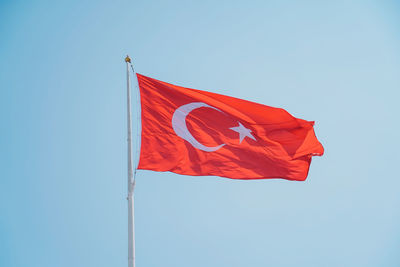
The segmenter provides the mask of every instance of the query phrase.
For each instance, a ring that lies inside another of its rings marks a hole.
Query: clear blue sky
[[[138,171],[136,194],[137,266],[228,267],[244,266],[261,267],[302,266],[306,267],[335,266],[389,267],[400,266],[400,192],[399,155],[400,107],[400,6],[397,1],[52,1],[1,0],[0,5],[0,167],[0,267],[127,266],[126,157],[126,112],[124,55],[130,53],[138,72],[171,83],[225,94],[283,108],[300,118],[316,121],[316,133],[327,151],[322,158],[314,158],[307,182],[292,182],[284,180],[239,181],[213,177],[191,177],[145,171]]]

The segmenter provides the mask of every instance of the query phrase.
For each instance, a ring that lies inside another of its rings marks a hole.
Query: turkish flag
[[[315,136],[313,122],[295,118],[283,109],[277,108],[218,94],[177,86],[138,74],[137,75],[140,90],[142,129],[140,158],[138,168],[156,171],[168,171],[180,174],[201,176],[212,175],[236,179],[251,179],[282,178],[290,180],[306,180],[312,156],[322,156],[324,149]]]

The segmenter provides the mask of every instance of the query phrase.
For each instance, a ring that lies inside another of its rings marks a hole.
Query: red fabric
[[[312,156],[323,154],[324,149],[315,136],[313,128],[314,122],[295,118],[283,109],[271,107],[248,101],[209,92],[186,88],[166,83],[152,78],[137,74],[140,89],[142,113],[142,130],[140,160],[138,168],[156,171],[168,171],[185,175],[213,175],[237,179],[251,179],[282,178],[290,180],[306,180]],[[205,151],[194,146],[214,149],[216,151]],[[240,139],[243,131],[251,135],[244,135],[241,143]],[[186,116],[180,110],[190,110]],[[194,138],[190,142],[189,134]],[[202,107],[195,108],[196,104]],[[181,123],[180,128],[176,126]]]

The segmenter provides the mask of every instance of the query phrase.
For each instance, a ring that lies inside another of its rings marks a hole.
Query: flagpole
[[[135,242],[134,219],[134,192],[135,182],[133,176],[132,148],[132,136],[131,113],[131,90],[129,66],[131,63],[131,59],[127,55],[125,59],[126,64],[127,86],[127,135],[128,133],[127,140],[128,149],[127,147],[128,157],[128,189],[127,187],[128,194],[127,198],[128,202],[128,267],[135,267]]]

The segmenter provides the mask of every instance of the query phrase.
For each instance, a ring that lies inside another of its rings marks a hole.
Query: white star
[[[246,128],[239,122],[238,121],[239,126],[230,128],[230,129],[239,133],[240,143],[242,142],[245,137],[248,137],[256,141],[255,137],[250,133],[252,132],[251,130]]]

